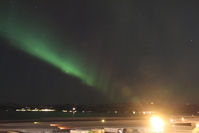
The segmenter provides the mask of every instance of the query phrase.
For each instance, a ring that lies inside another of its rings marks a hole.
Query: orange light
[[[62,126],[58,127],[60,130],[68,129],[68,127],[65,127]]]
[[[57,124],[50,124],[51,127],[56,127],[60,125]]]

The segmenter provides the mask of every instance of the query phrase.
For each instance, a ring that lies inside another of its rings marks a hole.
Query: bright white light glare
[[[150,122],[152,127],[152,131],[158,133],[165,131],[164,130],[164,122],[160,117],[156,116],[152,116],[150,119]]]
[[[199,128],[199,124],[197,122],[196,127]]]

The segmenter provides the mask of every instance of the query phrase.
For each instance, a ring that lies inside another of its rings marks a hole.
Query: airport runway
[[[49,133],[68,132],[70,131],[66,129],[81,129],[85,130],[94,129],[113,128],[124,128],[128,129],[128,132],[131,133],[151,133],[149,121],[147,120],[112,120],[108,121],[108,120],[103,123],[100,121],[79,121],[51,122],[28,122],[22,123],[24,122],[12,123],[0,123],[0,133],[4,131],[18,131],[26,133]],[[164,133],[199,133],[199,131],[197,128],[190,126],[176,126],[166,125],[164,131]]]

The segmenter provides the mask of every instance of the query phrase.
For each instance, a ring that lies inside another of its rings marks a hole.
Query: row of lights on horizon
[[[57,110],[54,109],[50,109],[46,108],[42,109],[34,108],[35,109],[26,108],[22,108],[20,109],[16,109],[17,112],[27,112],[25,111],[30,112],[53,112]],[[62,110],[62,112],[69,112],[76,113],[77,111],[75,107],[73,107],[72,110],[68,111],[66,110]]]

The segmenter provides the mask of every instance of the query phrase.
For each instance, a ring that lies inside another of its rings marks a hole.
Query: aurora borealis
[[[22,17],[19,12],[17,13],[8,13],[8,16],[0,23],[1,27],[1,36],[5,37],[10,43],[10,45],[24,52],[40,59],[56,67],[66,74],[69,75],[79,78],[82,82],[92,87],[97,88],[101,87],[101,91],[105,85],[102,85],[98,84],[96,80],[97,80],[95,72],[96,70],[95,68],[89,67],[89,64],[87,64],[84,55],[75,51],[73,47],[70,46],[73,44],[67,44],[68,42],[64,40],[64,42],[54,38],[58,38],[56,34],[51,27],[46,26],[42,23],[49,23],[47,22],[42,22],[41,20],[34,22],[30,24],[27,20],[27,15],[26,17]],[[62,48],[58,47],[60,46],[64,46]]]
[[[6,38],[11,42],[10,44],[23,51],[49,63],[58,68],[65,73],[79,78],[85,83],[92,86],[94,85],[94,77],[91,76],[93,75],[86,74],[86,70],[82,70],[85,68],[82,68],[84,64],[82,62],[84,61],[78,60],[78,57],[75,57],[76,55],[75,51],[72,51],[66,47],[65,49],[66,49],[64,54],[60,54],[60,52],[56,46],[56,45],[60,45],[56,43],[58,42],[53,41],[53,37],[48,35],[43,36],[41,35],[46,33],[44,31],[38,32],[40,31],[34,31],[34,29],[29,27],[18,25],[17,23],[13,25],[8,25],[3,32]]]
[[[188,2],[184,0],[179,2],[171,1],[149,1],[145,0],[125,1],[110,1],[74,0],[68,1],[62,0],[58,1],[36,0],[4,0],[0,2],[0,86],[2,97],[0,97],[0,102],[24,102],[23,97],[26,97],[28,103],[99,103],[132,102],[136,103],[147,102],[167,102],[194,103],[198,101],[197,94],[199,85],[198,82],[198,70],[199,66],[198,57],[199,42],[198,38],[199,30],[199,21],[197,13],[199,10],[197,6],[198,2],[192,0]]]

